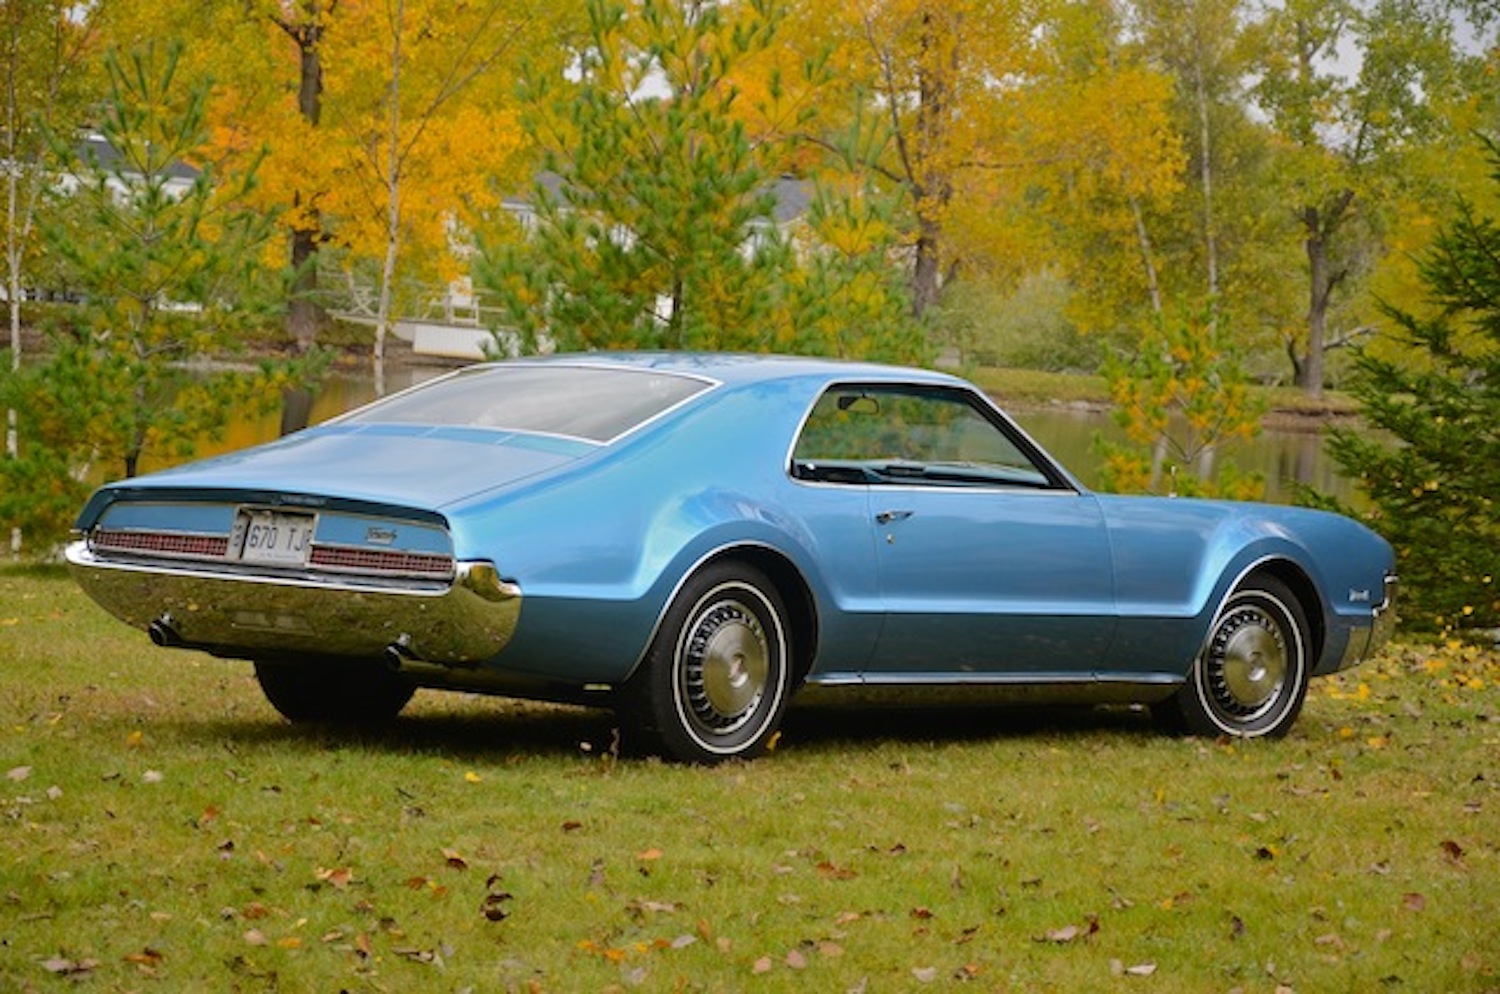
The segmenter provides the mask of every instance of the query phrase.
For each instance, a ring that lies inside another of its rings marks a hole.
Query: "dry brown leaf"
[[[755,961],[752,967],[752,972],[758,975],[770,972],[773,968],[774,964],[769,956],[762,956]]]
[[[1422,894],[1413,892],[1404,894],[1402,900],[1402,907],[1409,911],[1418,912],[1425,910],[1426,904],[1426,899]]]
[[[468,862],[462,855],[455,850],[447,848],[443,848],[442,852],[446,865],[451,868],[458,870],[468,870]]]

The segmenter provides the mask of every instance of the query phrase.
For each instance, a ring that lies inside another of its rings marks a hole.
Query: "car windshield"
[[[346,424],[394,423],[487,428],[572,437],[600,443],[608,442],[712,386],[708,381],[659,371],[538,364],[473,368],[370,405],[344,418]]]

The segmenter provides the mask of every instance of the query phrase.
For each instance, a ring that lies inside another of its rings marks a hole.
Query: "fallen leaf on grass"
[[[143,783],[148,784],[155,784],[162,783],[165,779],[165,775],[161,771],[153,770],[148,770],[143,773],[141,778]]]
[[[1083,934],[1083,930],[1077,925],[1069,925],[1061,928],[1050,930],[1038,941],[1046,941],[1059,944],[1064,944],[1073,942]]]
[[[330,869],[318,868],[315,874],[317,880],[341,890],[346,888],[354,880],[352,869],[344,867]]]
[[[1413,892],[1404,894],[1402,900],[1402,905],[1405,910],[1416,912],[1420,912],[1424,910],[1426,906],[1426,900],[1423,894]]]
[[[87,958],[79,960],[73,960],[59,956],[42,961],[41,965],[44,970],[57,976],[76,976],[90,973],[100,966],[100,960]]]
[[[513,899],[513,895],[509,892],[497,889],[500,879],[498,875],[492,875],[486,882],[487,894],[481,903],[480,912],[490,922],[501,922],[510,916],[510,910],[506,905]]]
[[[837,880],[849,880],[857,877],[857,872],[847,867],[841,867],[829,861],[823,861],[816,866],[819,875],[826,879]]]
[[[681,905],[674,902],[664,902],[639,899],[630,901],[626,908],[633,916],[640,917],[647,913],[673,913],[681,910]]]
[[[768,973],[773,969],[774,964],[769,956],[762,956],[755,961],[752,967],[752,972],[757,975]]]
[[[1057,944],[1065,944],[1094,935],[1101,929],[1096,916],[1090,916],[1085,925],[1069,925],[1049,931],[1035,940],[1041,942],[1051,942]]]
[[[928,967],[912,968],[912,975],[919,983],[928,984],[933,982],[937,979],[938,971],[936,968]]]
[[[441,851],[448,867],[458,870],[468,870],[468,865],[467,860],[459,853],[452,849],[446,848]]]
[[[1465,850],[1456,842],[1452,840],[1444,840],[1441,844],[1441,848],[1445,856],[1456,866],[1463,868],[1462,858],[1465,854]]]
[[[1120,959],[1111,959],[1110,966],[1112,975],[1117,976],[1148,977],[1153,975],[1157,970],[1157,964],[1149,962],[1127,966]]]
[[[10,769],[7,774],[7,779],[17,783],[25,781],[31,775],[32,767],[28,766],[21,766]]]

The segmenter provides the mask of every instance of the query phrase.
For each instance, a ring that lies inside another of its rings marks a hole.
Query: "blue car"
[[[269,702],[291,721],[368,722],[392,718],[421,686],[613,707],[632,738],[673,759],[707,763],[759,755],[773,742],[790,701],[1143,703],[1166,725],[1207,736],[1279,736],[1295,722],[1311,678],[1348,667],[1380,649],[1393,627],[1396,584],[1391,546],[1359,523],[1325,512],[1271,505],[1092,494],[970,383],[939,372],[801,358],[679,354],[588,354],[474,365],[269,444],[102,487],[82,510],[67,558],[81,587],[117,618],[148,632],[155,644],[250,660]]]

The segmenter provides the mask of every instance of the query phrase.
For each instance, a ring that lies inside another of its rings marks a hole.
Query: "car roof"
[[[917,368],[839,359],[768,354],[689,352],[587,352],[504,360],[485,364],[491,366],[510,366],[526,364],[564,365],[644,369],[707,378],[726,385],[746,385],[781,380],[912,382],[954,385],[969,385],[953,375]]]

